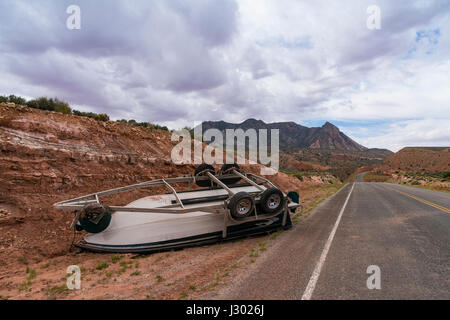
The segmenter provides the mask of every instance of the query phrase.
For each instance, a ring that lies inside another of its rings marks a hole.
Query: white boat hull
[[[227,192],[223,189],[213,189],[209,190],[178,192],[179,199],[185,203],[185,208],[192,208],[199,207],[199,211],[195,211],[181,214],[165,213],[154,213],[123,211],[115,212],[112,216],[110,225],[103,232],[92,234],[87,234],[78,246],[96,251],[106,252],[149,252],[196,245],[200,243],[209,243],[223,240],[224,218],[224,213],[213,213],[200,210],[206,205],[223,204],[221,197],[227,197]],[[226,239],[228,239],[273,231],[282,227],[287,228],[292,225],[287,212],[287,220],[283,226],[284,209],[280,214],[267,219],[251,221],[243,223],[228,222]],[[174,204],[177,200],[173,194],[162,195],[145,197],[132,202],[125,207],[135,207],[156,208]],[[250,193],[259,191],[255,186],[240,186],[233,188],[233,192],[245,191]]]

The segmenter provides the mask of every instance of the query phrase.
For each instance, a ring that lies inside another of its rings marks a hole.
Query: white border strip
[[[308,284],[301,299],[304,300],[310,300],[314,291],[316,285],[321,272],[322,267],[326,259],[329,250],[335,235],[337,229],[345,209],[351,194],[354,188],[355,184],[354,182],[342,208],[331,232],[326,243],[322,253],[320,257],[312,274]]]

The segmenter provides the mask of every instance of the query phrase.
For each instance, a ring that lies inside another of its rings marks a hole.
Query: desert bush
[[[24,98],[13,95],[9,95],[11,96],[0,96],[0,103],[6,103],[11,102],[20,105],[24,105],[26,104],[26,100]]]
[[[154,128],[158,130],[169,131],[168,127],[167,126],[163,126],[156,124],[152,125],[154,126]]]
[[[108,115],[103,113],[99,114],[98,114],[91,112],[82,112],[77,110],[73,110],[72,113],[73,114],[78,116],[82,116],[94,119],[100,121],[108,121],[110,120]]]
[[[109,121],[110,119],[108,115],[103,113],[99,114],[97,114],[95,118],[96,120],[103,121]]]
[[[298,180],[303,181],[304,180],[302,175],[298,173],[294,174],[294,175]]]
[[[27,102],[26,103],[27,106],[33,108],[44,110],[53,111],[59,112],[65,114],[71,114],[72,112],[71,108],[70,108],[69,104],[56,98],[39,97],[41,98],[34,99]]]
[[[59,112],[65,114],[72,114],[71,109],[68,104],[64,103],[56,105],[55,104],[54,111]]]
[[[129,120],[121,119],[123,120],[118,120],[118,122],[126,123],[133,126],[159,130],[169,131],[169,129],[165,126],[161,126],[157,124],[153,124],[148,122],[137,122],[137,121],[133,119]]]
[[[53,98],[41,97],[27,101],[23,98],[18,96],[12,95],[8,96],[0,96],[0,104],[1,102],[5,103],[12,102],[19,105],[25,105],[31,108],[50,111],[54,111],[65,114],[72,114],[78,116],[82,116],[91,118],[96,120],[105,122],[111,120],[107,114],[103,113],[98,114],[93,112],[84,112],[72,109],[68,103],[58,99],[57,97]],[[117,122],[122,122],[134,126],[142,127],[147,128],[154,130],[160,130],[169,131],[168,127],[146,122],[138,122],[134,119],[128,120],[122,119]]]
[[[356,168],[350,166],[348,167],[344,167],[334,168],[330,170],[330,174],[331,174],[337,178],[342,182],[343,182],[349,177],[352,175]]]
[[[8,98],[8,102],[10,102],[20,105],[24,105],[26,104],[26,100],[24,98],[13,95],[10,95]]]

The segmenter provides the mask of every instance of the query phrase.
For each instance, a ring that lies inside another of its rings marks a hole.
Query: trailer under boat
[[[79,231],[84,230],[88,232],[76,245],[80,248],[98,252],[146,253],[212,243],[271,232],[281,229],[289,229],[292,225],[289,212],[300,206],[297,193],[291,192],[286,195],[277,187],[265,178],[241,171],[237,165],[224,165],[216,176],[213,166],[202,164],[195,171],[194,176],[188,176],[155,180],[133,185],[100,192],[56,203],[54,207],[77,212],[71,226]],[[124,206],[105,206],[100,203],[100,197],[136,189],[151,187],[165,185],[171,193],[143,197]],[[203,188],[176,192],[173,183],[188,183],[190,188],[194,183]]]

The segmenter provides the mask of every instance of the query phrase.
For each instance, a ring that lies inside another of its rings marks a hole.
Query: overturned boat
[[[286,195],[269,180],[253,174],[244,172],[235,164],[224,164],[217,174],[211,165],[201,164],[195,170],[195,175],[154,180],[91,194],[53,204],[56,208],[77,212],[71,226],[78,231],[85,230],[88,234],[75,246],[93,251],[102,252],[145,253],[213,243],[224,240],[271,232],[281,229],[289,229],[292,225],[289,213],[299,207],[298,193],[290,192]],[[166,194],[148,196],[132,202],[124,206],[106,206],[101,203],[100,198],[126,191],[164,185],[170,192]],[[177,192],[171,184],[188,183],[188,190]],[[202,188],[190,190],[194,183]]]

